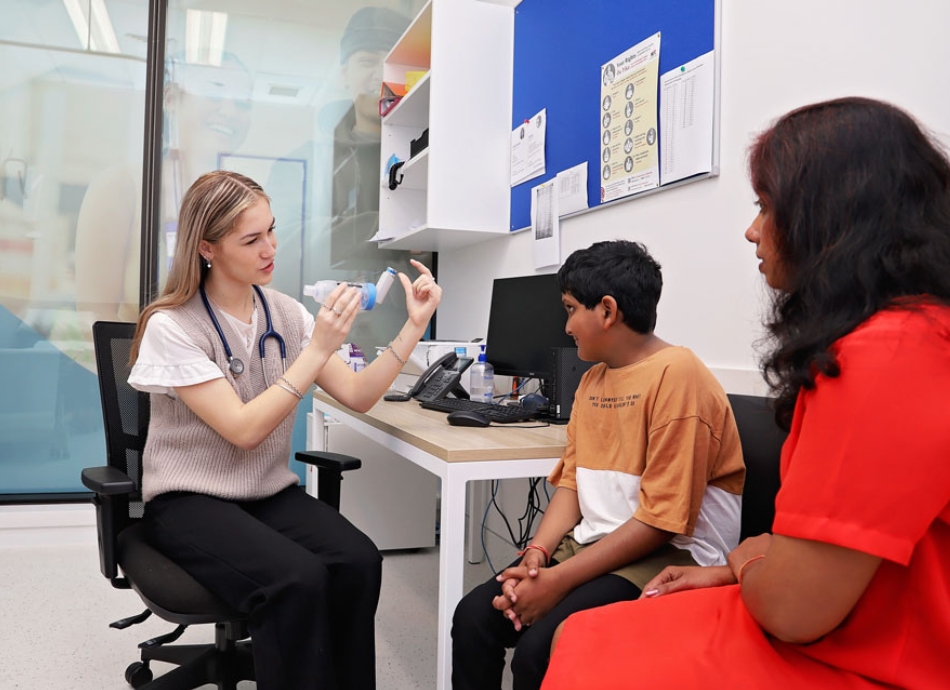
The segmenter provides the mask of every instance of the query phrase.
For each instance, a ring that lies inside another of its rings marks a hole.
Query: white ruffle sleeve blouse
[[[183,329],[170,317],[161,311],[157,311],[149,319],[140,346],[138,357],[130,373],[129,384],[139,391],[169,395],[175,399],[174,387],[198,384],[218,378],[223,378],[224,374],[215,362],[187,336]],[[259,310],[255,309],[250,323],[246,323],[216,308],[217,315],[226,319],[230,325],[242,338],[240,343],[228,343],[235,356],[247,360],[256,345],[254,341],[257,331]],[[311,340],[315,323],[314,316],[298,301],[305,334],[300,347],[305,348]]]

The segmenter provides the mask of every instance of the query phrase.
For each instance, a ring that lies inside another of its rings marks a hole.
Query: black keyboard
[[[460,410],[473,411],[483,415],[493,422],[498,423],[511,423],[529,420],[534,414],[520,405],[501,405],[463,399],[447,398],[437,400],[420,402],[421,407],[428,409],[449,413]]]

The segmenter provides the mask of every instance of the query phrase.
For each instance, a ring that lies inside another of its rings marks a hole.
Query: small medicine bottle
[[[361,349],[355,344],[350,344],[349,355],[350,367],[356,372],[362,371],[366,366],[365,356]]]

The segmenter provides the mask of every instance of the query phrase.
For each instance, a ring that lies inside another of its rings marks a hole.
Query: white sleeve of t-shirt
[[[139,350],[139,355],[129,377],[129,384],[134,388],[143,392],[164,394],[175,397],[173,387],[193,385],[224,377],[223,373],[216,363],[208,358],[206,353],[194,343],[179,325],[165,313],[157,311],[149,319]],[[315,325],[315,318],[302,303],[297,302],[303,323],[302,349],[310,343]]]
[[[178,324],[166,314],[158,310],[149,319],[140,346],[138,357],[130,372],[129,383],[133,388],[144,392],[164,394],[174,396],[173,387],[193,385],[225,376],[216,363],[200,348],[195,344]]]

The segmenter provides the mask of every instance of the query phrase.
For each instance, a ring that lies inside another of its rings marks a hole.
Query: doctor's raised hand
[[[413,260],[412,264],[421,273],[413,282],[404,274],[399,272],[399,279],[405,291],[408,317],[402,328],[385,347],[373,362],[359,373],[354,372],[338,357],[330,357],[315,379],[316,383],[337,400],[354,410],[364,412],[371,408],[389,388],[423,334],[441,298],[441,289],[435,282],[429,269],[419,262]],[[342,292],[339,299],[341,315],[338,320],[348,329],[359,307],[359,292],[353,288]],[[334,296],[339,287],[325,301],[335,306]],[[319,318],[326,319],[333,316],[322,313]]]
[[[400,272],[399,277],[406,293],[406,301],[409,320],[416,324],[427,325],[441,299],[442,289],[436,283],[432,275],[431,270],[418,261],[413,259],[409,262],[421,273],[413,282],[404,274]]]
[[[174,259],[162,295],[141,312],[132,348],[130,385],[150,394],[151,414],[143,461],[144,524],[149,541],[213,593],[249,618],[259,690],[334,688],[372,690],[375,686],[374,621],[381,583],[381,558],[373,542],[333,509],[306,494],[288,465],[295,414],[309,387],[315,383],[346,406],[361,412],[370,409],[390,386],[428,325],[442,294],[427,267],[414,262],[420,274],[412,281],[400,273],[410,317],[374,362],[357,374],[335,353],[346,340],[359,311],[360,291],[343,284],[335,288],[314,315],[295,299],[270,288],[278,253],[270,199],[256,182],[235,172],[217,171],[200,176],[183,197]]]

